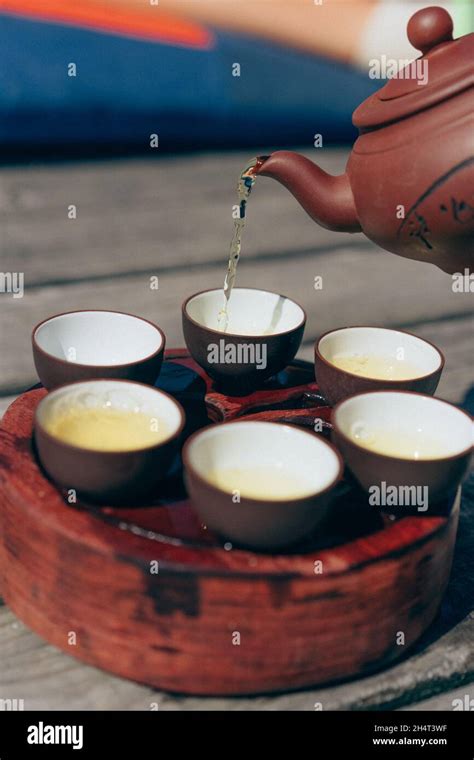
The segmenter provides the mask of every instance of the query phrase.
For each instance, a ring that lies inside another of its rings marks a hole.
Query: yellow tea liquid
[[[362,376],[376,379],[391,380],[402,380],[419,376],[423,374],[420,368],[410,362],[390,357],[386,357],[374,355],[352,354],[341,354],[334,357],[331,361],[337,367],[348,372]]]
[[[53,416],[45,425],[46,430],[52,435],[66,443],[87,449],[103,451],[129,451],[147,447],[158,444],[168,436],[169,430],[165,422],[144,413],[108,407],[85,408],[77,406]]]
[[[244,497],[259,499],[282,500],[301,497],[309,495],[312,491],[310,484],[302,482],[300,477],[291,475],[287,472],[272,467],[259,466],[255,467],[242,467],[222,468],[211,471],[205,478],[213,485],[231,494],[235,491],[239,491],[240,495]]]
[[[240,258],[242,234],[246,219],[246,208],[249,197],[256,180],[256,170],[259,162],[257,158],[253,158],[246,166],[239,177],[237,192],[239,215],[234,221],[234,225],[233,234],[231,239],[229,259],[223,288],[224,304],[218,315],[218,329],[224,332],[227,331],[229,318],[228,309],[229,301],[236,279],[238,262]]]
[[[419,460],[437,458],[443,458],[445,451],[440,440],[433,439],[422,433],[406,433],[392,432],[384,430],[371,430],[354,436],[354,440],[360,445],[372,451],[399,458]]]

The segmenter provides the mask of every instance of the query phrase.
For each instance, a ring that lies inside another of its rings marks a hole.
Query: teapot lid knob
[[[443,42],[452,41],[453,37],[453,22],[449,13],[444,8],[432,6],[417,11],[410,19],[408,23],[407,30],[408,39],[413,46],[424,54],[430,50]]]

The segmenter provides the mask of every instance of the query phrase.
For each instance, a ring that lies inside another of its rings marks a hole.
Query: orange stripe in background
[[[42,20],[88,28],[196,48],[210,48],[213,38],[211,32],[199,24],[161,10],[159,6],[151,5],[148,0],[142,0],[141,7],[136,9],[128,8],[115,4],[113,0],[75,0],[69,5],[70,0],[0,0],[0,11]]]

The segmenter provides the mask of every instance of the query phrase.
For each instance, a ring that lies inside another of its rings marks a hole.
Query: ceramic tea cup
[[[224,304],[223,289],[203,291],[188,298],[183,304],[182,313],[184,338],[189,351],[195,360],[217,384],[230,393],[247,393],[261,386],[263,382],[283,369],[294,357],[300,345],[305,326],[306,314],[300,305],[285,296],[263,290],[248,288],[234,288],[228,306],[228,328],[224,333],[219,327],[218,316]]]
[[[166,393],[146,385],[122,380],[100,380],[73,383],[60,387],[45,396],[35,410],[34,435],[39,460],[50,477],[63,488],[72,489],[94,500],[118,503],[131,501],[142,496],[167,474],[179,447],[181,434],[185,421],[184,411],[178,402]]]
[[[98,310],[68,312],[54,316],[40,323],[33,329],[32,338],[33,353],[36,369],[43,386],[50,390],[65,384],[77,381],[98,378],[124,379],[153,385],[158,377],[163,359],[166,338],[159,327],[142,318],[122,312]]]
[[[412,334],[403,331],[376,327],[347,327],[330,331],[321,336],[315,345],[315,373],[318,384],[323,395],[331,405],[358,393],[382,389],[409,390],[432,395],[437,388],[444,365],[444,356],[433,344]]]
[[[400,488],[413,486],[426,487],[429,504],[433,505],[460,484],[468,469],[473,441],[473,423],[469,415],[448,402],[417,393],[404,391],[376,391],[353,396],[337,404],[333,411],[333,439],[349,468],[365,490],[383,487],[383,484]]]
[[[290,425],[261,421],[241,420],[214,425],[192,435],[183,447],[183,459],[187,487],[195,510],[205,525],[230,541],[257,549],[276,549],[293,543],[309,533],[325,515],[331,500],[333,490],[341,477],[343,469],[342,459],[334,447],[316,434]]]

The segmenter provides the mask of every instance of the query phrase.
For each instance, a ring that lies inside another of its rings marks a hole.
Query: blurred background
[[[0,7],[0,144],[5,160],[20,160],[32,154],[52,157],[111,152],[147,151],[151,134],[158,134],[160,153],[171,150],[255,146],[312,145],[314,132],[322,133],[326,143],[349,141],[356,136],[350,122],[353,109],[381,84],[369,76],[369,61],[374,58],[411,59],[419,55],[406,40],[406,24],[413,11],[427,4],[409,0],[393,2],[382,0],[74,0],[2,0]],[[455,36],[472,30],[471,0],[454,0],[440,3],[449,9],[455,21]]]

